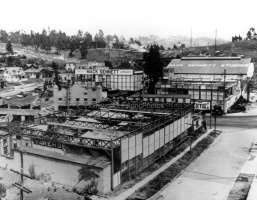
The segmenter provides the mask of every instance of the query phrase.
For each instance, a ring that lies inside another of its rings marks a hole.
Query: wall
[[[86,89],[85,86],[81,85],[74,85],[70,87],[69,101],[69,105],[89,105],[95,102],[95,104],[96,103],[100,102],[103,98],[107,98],[107,92],[102,92],[102,89],[98,87],[96,90],[92,89]],[[55,110],[58,110],[58,106],[61,105],[67,105],[67,89],[63,88],[59,91],[57,86],[54,86],[54,104]]]
[[[54,182],[71,187],[74,187],[78,182],[78,169],[80,169],[82,165],[81,164],[64,161],[33,154],[28,153],[24,153],[23,157],[24,169],[24,173],[29,174],[29,169],[30,165],[35,165],[35,171],[37,176],[42,173],[50,175],[52,183]],[[106,193],[110,191],[110,165],[104,169],[96,168],[98,172],[100,177],[98,180],[98,192],[102,194]],[[0,156],[0,167],[6,167],[7,169],[11,168],[15,170],[20,171],[20,152],[14,150],[14,158],[7,158],[3,156]],[[77,188],[83,189],[86,183],[82,181],[77,185]]]

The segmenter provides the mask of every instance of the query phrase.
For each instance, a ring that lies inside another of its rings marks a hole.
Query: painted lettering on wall
[[[61,149],[63,148],[62,143],[54,142],[45,140],[37,139],[33,139],[33,143],[37,145],[38,145],[54,148]]]
[[[107,69],[109,70],[99,69],[76,69],[75,72],[75,74],[90,74],[107,75],[133,75],[133,70],[113,70]]]

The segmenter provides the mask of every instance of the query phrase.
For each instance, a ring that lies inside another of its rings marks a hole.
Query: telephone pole
[[[215,52],[216,50],[216,45],[217,33],[217,28],[215,31]]]
[[[12,185],[16,187],[20,190],[20,200],[21,200],[25,199],[23,197],[23,191],[27,193],[32,193],[32,191],[25,187],[24,187],[23,183],[24,185],[24,176],[28,178],[32,179],[34,178],[28,175],[23,173],[23,153],[24,152],[20,151],[21,163],[21,170],[20,172],[12,169],[9,170],[15,173],[20,174],[21,182],[19,183],[13,183]]]
[[[192,47],[192,27],[191,29],[191,34],[190,43],[190,47]]]

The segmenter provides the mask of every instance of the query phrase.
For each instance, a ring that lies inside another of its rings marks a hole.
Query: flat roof
[[[224,74],[224,70],[226,70],[226,74],[243,75],[248,75],[249,78],[253,75],[254,67],[253,63],[251,63],[251,58],[237,58],[237,59],[222,57],[222,59],[220,59],[216,57],[211,59],[209,57],[203,58],[197,58],[191,59],[187,58],[179,59],[173,59],[169,64],[166,69],[169,68],[173,68],[174,70],[174,74]]]
[[[128,97],[129,98],[136,98],[140,97],[147,98],[191,98],[191,95],[174,94],[147,94],[141,95],[135,94]]]
[[[80,157],[76,156],[63,155],[63,154],[55,152],[37,148],[25,146],[21,146],[19,147],[14,149],[14,150],[19,151],[23,151],[24,153],[28,153],[36,155],[38,155],[50,158],[64,161],[69,162],[81,164],[85,164],[91,166],[92,166],[103,169],[109,165],[110,165],[110,162],[106,160],[102,160],[87,156]]]
[[[80,137],[95,139],[107,140],[116,139],[125,135],[130,132],[126,131],[112,130],[95,128],[79,126],[66,124],[59,123],[47,122],[47,124],[52,125],[60,126],[78,129],[88,130],[87,132],[79,136]],[[63,131],[62,134],[71,135],[76,133],[74,132],[75,133],[72,132]]]

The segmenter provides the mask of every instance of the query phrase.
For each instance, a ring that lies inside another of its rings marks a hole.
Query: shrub
[[[1,197],[5,197],[6,195],[6,189],[4,185],[0,183],[0,200],[1,198]]]
[[[29,167],[29,173],[32,179],[35,179],[36,177],[35,168],[34,164],[31,164]]]

